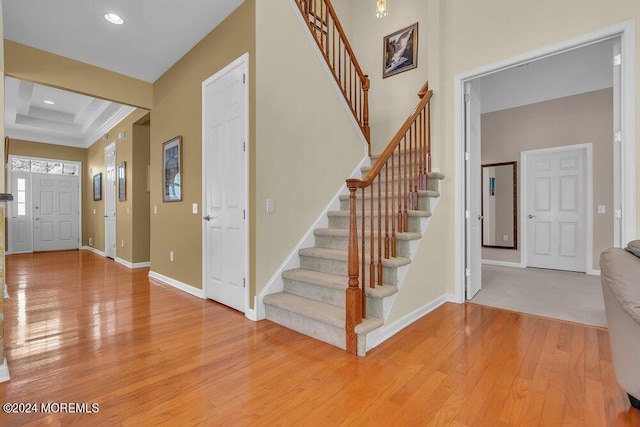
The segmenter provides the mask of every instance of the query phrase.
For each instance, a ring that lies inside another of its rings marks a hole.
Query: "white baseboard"
[[[123,259],[116,257],[115,261],[120,264],[131,269],[141,268],[150,267],[150,262],[146,262],[132,263]]]
[[[106,253],[103,251],[98,250],[92,247],[87,246],[83,246],[79,249],[86,250],[87,250],[103,257],[106,257]]]
[[[405,328],[431,312],[445,303],[451,301],[455,301],[455,296],[452,294],[443,294],[441,296],[408,314],[404,316],[400,319],[390,324],[373,331],[367,335],[367,351],[381,344]]]
[[[255,302],[256,320],[260,320],[265,319],[265,311],[263,298],[267,295],[283,291],[284,287],[282,276],[282,272],[288,270],[298,268],[300,266],[298,253],[301,248],[313,247],[315,244],[315,238],[314,233],[315,229],[328,227],[328,212],[334,210],[340,210],[340,202],[339,198],[346,190],[346,183],[344,183],[324,209],[280,266],[274,273],[263,289],[259,293]],[[370,159],[366,155],[351,173],[350,177],[354,177],[360,174],[361,167],[365,165]]]
[[[257,311],[254,307],[254,309],[246,308],[245,311],[245,317],[250,320],[252,321],[256,321],[260,320],[257,318]]]
[[[482,259],[482,264],[499,266],[517,268],[526,268],[526,266],[520,263],[513,262],[509,262],[493,260],[486,260]]]
[[[0,382],[5,382],[10,380],[10,375],[8,365],[6,358],[3,361],[2,365],[0,365]]]
[[[190,294],[202,299],[206,299],[204,292],[204,290],[196,288],[192,286],[171,278],[156,272],[150,271],[148,275],[150,279],[152,279],[159,282],[173,287],[182,291]]]
[[[601,274],[601,270],[598,270],[591,269],[587,270],[586,274],[591,275],[600,276]]]

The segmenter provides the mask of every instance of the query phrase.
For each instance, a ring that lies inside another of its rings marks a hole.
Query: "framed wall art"
[[[117,169],[118,196],[118,201],[122,202],[126,201],[126,162],[122,162],[118,164]]]
[[[96,201],[102,200],[102,173],[98,173],[93,176],[93,200]]]
[[[384,37],[383,42],[383,78],[391,76],[417,67],[418,33],[418,22],[406,27]]]
[[[181,168],[182,158],[182,136],[177,136],[163,143],[163,202],[176,202],[182,200],[181,184],[182,166]]]

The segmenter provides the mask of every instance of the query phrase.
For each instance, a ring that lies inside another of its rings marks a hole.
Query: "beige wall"
[[[520,152],[529,150],[587,143],[593,144],[593,235],[594,239],[592,266],[587,266],[599,271],[599,254],[613,244],[613,149],[612,145],[613,113],[612,88],[597,91],[482,115],[482,164],[510,161],[520,161]],[[522,249],[518,241],[518,250],[483,248],[483,259],[519,263]],[[597,205],[606,205],[606,214],[597,214]],[[518,223],[518,235],[522,236],[522,224]],[[523,205],[524,195],[519,196],[519,207]],[[520,171],[518,177],[518,188],[520,192]],[[520,163],[518,170],[522,170]]]
[[[5,75],[31,82],[45,85],[138,107],[150,109],[152,105],[152,84],[80,62],[7,40],[5,40]]]
[[[192,202],[201,205],[202,133],[202,103],[201,98],[202,82],[245,53],[249,52],[250,126],[250,152],[255,151],[255,0],[247,0],[153,84],[154,103],[151,118],[151,206],[157,206],[157,214],[151,214],[151,270],[197,288],[202,288],[202,263],[201,254],[202,216],[192,214]],[[162,143],[180,134],[183,139],[183,149],[182,202],[162,203]],[[174,251],[174,262],[169,261],[169,252]],[[251,172],[251,180],[256,179]]]
[[[261,290],[329,202],[364,156],[365,148],[359,137],[359,133],[340,101],[340,96],[331,84],[331,78],[324,69],[320,58],[312,48],[314,42],[307,37],[308,32],[298,18],[299,12],[292,7],[289,0],[271,0],[256,3],[257,70],[256,167],[256,204],[254,210],[256,218],[256,292]],[[265,213],[266,198],[275,198],[275,213]]]
[[[150,114],[148,113],[132,126],[133,136],[132,163],[127,165],[127,200],[131,206],[132,214],[132,221],[133,263],[149,262],[150,258],[150,191],[148,191],[148,165],[150,165]],[[130,202],[130,195],[134,195]]]

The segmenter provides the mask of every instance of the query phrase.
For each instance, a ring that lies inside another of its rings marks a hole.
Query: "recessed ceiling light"
[[[122,25],[124,22],[123,18],[116,14],[112,13],[108,13],[104,15],[104,18],[108,21],[113,24],[120,25]]]
[[[44,100],[43,102],[48,105],[55,105],[55,102],[51,100]]]

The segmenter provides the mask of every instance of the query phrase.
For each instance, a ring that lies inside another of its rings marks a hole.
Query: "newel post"
[[[364,94],[363,107],[363,117],[362,130],[368,145],[368,155],[371,155],[370,128],[369,123],[369,113],[368,98],[368,94],[370,87],[370,81],[368,75],[364,75],[362,79],[362,86]]]
[[[362,322],[362,294],[359,288],[359,262],[356,209],[356,194],[357,188],[353,181],[356,181],[351,179],[346,181],[350,192],[350,215],[349,230],[348,253],[348,273],[349,279],[346,294],[346,348],[349,353],[353,354],[357,354],[357,337],[355,331],[355,326]]]

